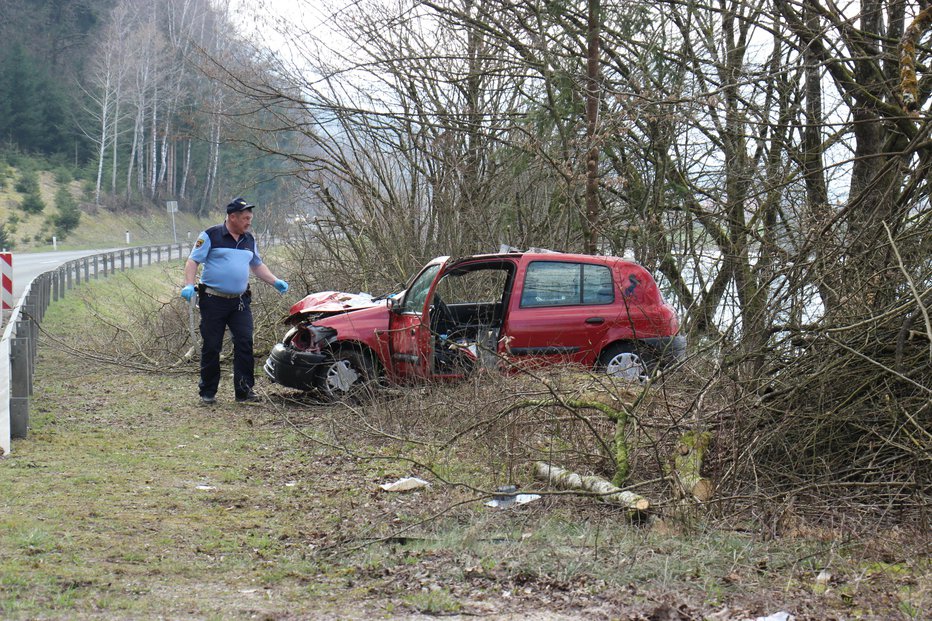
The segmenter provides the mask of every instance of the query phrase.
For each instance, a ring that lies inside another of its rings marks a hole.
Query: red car
[[[685,337],[678,335],[678,320],[674,309],[665,303],[652,276],[641,266],[621,258],[544,252],[530,253],[513,252],[460,258],[440,257],[429,262],[410,282],[405,290],[384,299],[334,292],[311,294],[293,306],[286,322],[292,326],[281,343],[275,345],[264,367],[272,381],[301,390],[318,390],[330,397],[340,397],[373,380],[400,382],[423,379],[463,377],[479,366],[500,367],[502,362],[573,363],[636,379],[685,355]]]

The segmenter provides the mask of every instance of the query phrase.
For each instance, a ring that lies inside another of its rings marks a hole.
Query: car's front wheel
[[[321,392],[330,399],[338,400],[346,398],[357,398],[363,396],[374,387],[379,377],[379,370],[378,363],[371,354],[355,349],[345,348],[329,352],[326,360],[323,364],[319,378],[319,387]]]
[[[616,378],[635,381],[645,381],[649,374],[647,363],[637,352],[634,346],[629,343],[616,343],[605,349],[599,357],[598,370]]]

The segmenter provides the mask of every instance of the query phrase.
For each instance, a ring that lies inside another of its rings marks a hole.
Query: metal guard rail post
[[[34,278],[27,286],[12,310],[0,339],[0,456],[8,455],[11,450],[11,438],[25,438],[28,431],[29,400],[33,392],[33,382],[38,350],[39,325],[50,303],[65,297],[65,291],[80,283],[82,269],[85,283],[89,281],[91,270],[96,281],[102,268],[104,277],[116,272],[116,251],[87,256],[67,262]],[[155,249],[155,262],[183,258],[184,246],[180,244],[159,244],[130,249],[129,269],[143,266],[143,251],[147,252],[150,266],[152,262],[152,250]],[[120,272],[126,269],[126,251],[120,250]],[[137,251],[139,260],[134,260]]]

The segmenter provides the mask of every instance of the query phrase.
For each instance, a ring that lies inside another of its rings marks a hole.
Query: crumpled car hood
[[[351,293],[331,291],[325,291],[310,294],[292,306],[289,311],[289,320],[301,318],[312,315],[316,318],[331,315],[350,312],[378,306],[384,306],[388,303],[386,298],[376,298],[366,293]]]

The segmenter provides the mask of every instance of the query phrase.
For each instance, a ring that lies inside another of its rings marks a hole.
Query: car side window
[[[583,272],[582,277],[583,284],[582,293],[582,303],[587,305],[610,304],[614,302],[615,297],[614,286],[611,271],[608,267],[600,265],[583,264],[582,268]]]
[[[605,266],[589,264],[560,262],[536,261],[529,264],[525,276],[521,299],[521,307],[534,307],[611,304],[614,300],[614,286],[610,269]]]
[[[434,280],[441,267],[441,264],[435,264],[428,267],[418,276],[407,290],[399,310],[402,313],[419,313],[423,311],[427,296]]]

